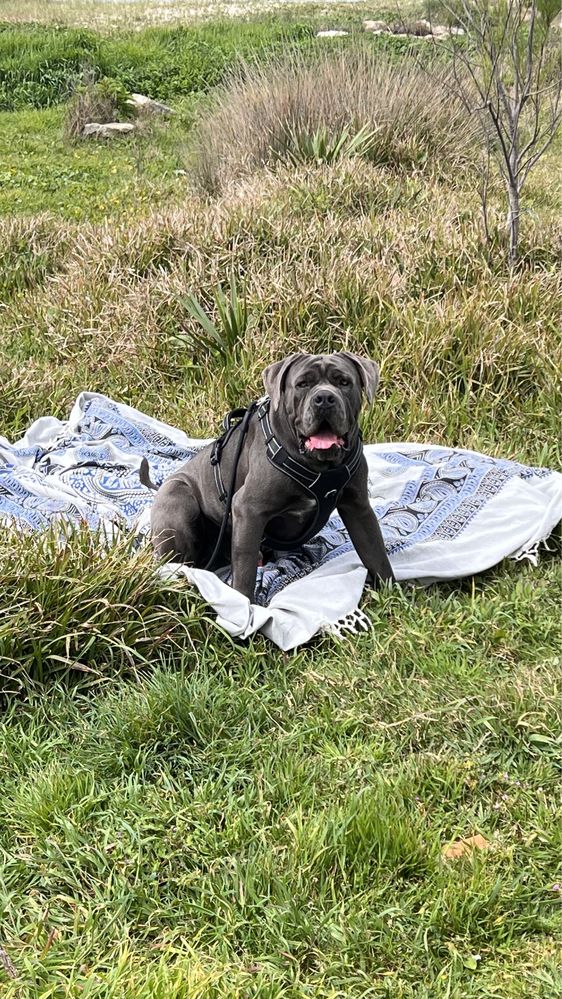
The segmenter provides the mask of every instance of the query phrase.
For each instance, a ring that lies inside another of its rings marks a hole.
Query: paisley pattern
[[[141,459],[147,456],[153,481],[160,485],[181,463],[190,459],[205,442],[177,440],[184,435],[102,396],[83,395],[73,410],[74,418],[64,424],[48,419],[34,425],[21,443],[12,445],[0,437],[0,523],[14,523],[23,530],[39,531],[62,520],[86,524],[93,529],[108,527],[135,531],[141,544],[148,534],[148,511],[154,495],[139,482],[138,469]],[[390,557],[432,539],[456,539],[511,479],[532,480],[554,474],[544,469],[531,468],[512,461],[496,459],[466,450],[406,445],[385,449],[384,445],[376,448],[377,465],[399,473],[401,486],[397,496],[382,503],[376,501],[378,484],[376,473],[370,479],[373,501]],[[266,606],[284,587],[350,550],[352,545],[339,517],[334,515],[321,533],[295,553],[285,553],[257,570],[256,603]],[[228,569],[220,575],[228,579]]]
[[[547,477],[552,474],[548,469],[531,468],[510,460],[490,458],[476,452],[432,447],[408,451],[406,455],[399,451],[379,452],[379,457],[405,467],[423,465],[422,475],[406,485],[398,501],[383,508],[375,508],[380,521],[389,556],[430,538],[453,539],[462,533],[490,499],[497,495],[512,477],[524,479]]]

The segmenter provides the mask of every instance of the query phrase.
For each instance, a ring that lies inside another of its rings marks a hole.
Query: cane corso
[[[373,583],[394,579],[379,526],[369,502],[367,465],[362,449],[358,420],[363,394],[370,403],[378,387],[379,371],[376,363],[347,352],[317,355],[296,353],[267,367],[263,376],[267,396],[254,405],[240,449],[240,424],[226,437],[220,455],[220,477],[217,481],[216,449],[208,445],[164,482],[155,496],[151,517],[152,542],[158,555],[198,567],[205,566],[216,541],[225,513],[225,495],[232,484],[233,494],[223,565],[230,558],[232,569],[232,585],[252,601],[261,551],[297,548],[323,527],[336,508]],[[140,479],[149,486],[148,465],[144,460]],[[240,450],[238,466],[234,469],[236,451]]]

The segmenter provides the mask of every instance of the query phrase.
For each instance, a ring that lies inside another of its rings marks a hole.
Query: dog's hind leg
[[[189,564],[196,565],[202,540],[198,529],[201,513],[198,501],[185,481],[172,477],[166,481],[158,491],[151,513],[151,530],[153,546],[158,557]]]

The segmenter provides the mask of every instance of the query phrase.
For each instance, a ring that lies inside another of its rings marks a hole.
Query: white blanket
[[[538,544],[548,537],[562,515],[562,474],[476,453],[421,443],[365,445],[371,502],[379,519],[396,580],[417,580],[424,584],[476,574],[509,557],[536,557]],[[143,455],[148,458],[153,480],[158,484],[208,441],[194,440],[181,431],[96,393],[81,393],[66,423],[49,416],[36,421],[22,439],[12,444],[0,436],[0,523],[16,525],[23,530],[41,530],[61,520],[85,523],[113,537],[115,531],[132,530],[145,541],[148,532],[149,510],[154,494],[139,484],[138,469]],[[320,535],[297,552],[283,555],[258,570],[254,604],[227,585],[228,568],[217,574],[185,567],[163,566],[162,576],[185,574],[216,611],[218,623],[233,636],[244,638],[260,630],[284,650],[294,648],[326,628],[365,626],[366,620],[357,609],[367,576],[336,514]]]

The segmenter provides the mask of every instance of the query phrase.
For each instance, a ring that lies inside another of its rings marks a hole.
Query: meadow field
[[[560,993],[562,845],[559,539],[537,564],[507,562],[477,577],[426,589],[407,585],[363,595],[371,630],[344,640],[326,637],[285,655],[261,637],[237,644],[217,629],[207,606],[188,585],[162,586],[150,553],[123,541],[103,555],[92,536],[79,532],[61,548],[52,536],[24,537],[5,530],[0,536],[0,990],[1,999],[367,999],[552,999]],[[42,414],[65,418],[80,390],[98,391],[202,437],[215,434],[225,411],[261,393],[262,368],[292,350],[355,350],[380,360],[381,392],[362,420],[365,440],[443,443],[559,469],[559,296],[560,136],[532,175],[523,210],[520,267],[507,269],[501,184],[491,177],[487,240],[481,219],[479,141],[472,124],[443,89],[447,59],[422,39],[366,35],[361,19],[393,16],[393,8],[361,3],[249,5],[243,13],[225,4],[122,4],[5,0],[0,12],[0,434],[15,440]],[[69,105],[86,72],[111,81],[116,93],[138,91],[171,104],[171,119],[148,119],[130,135],[107,143],[68,138]],[[244,321],[215,341],[205,336],[188,305],[194,295],[220,330],[219,291],[233,278],[246,303]],[[347,135],[356,88],[371,133]],[[450,845],[477,836],[480,848],[452,857]],[[281,109],[290,106],[298,127],[281,128]],[[318,29],[348,30],[343,38],[316,39]]]

